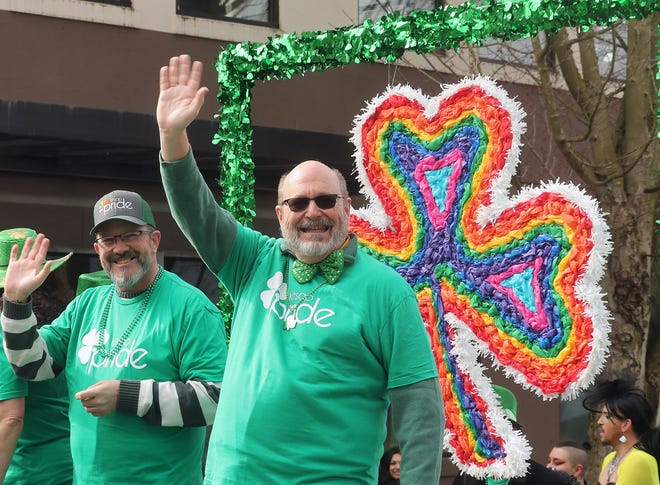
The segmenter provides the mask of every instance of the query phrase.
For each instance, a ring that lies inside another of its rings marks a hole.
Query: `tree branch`
[[[592,178],[591,172],[583,169],[587,164],[587,160],[573,148],[573,144],[568,141],[563,126],[557,100],[557,96],[552,85],[549,67],[544,61],[546,53],[546,49],[541,47],[541,42],[538,35],[531,38],[536,62],[538,66],[541,93],[544,99],[548,113],[548,120],[551,130],[559,148],[569,163],[584,180],[590,183]],[[574,86],[580,83],[579,75],[575,80]],[[549,41],[546,45],[550,45]]]

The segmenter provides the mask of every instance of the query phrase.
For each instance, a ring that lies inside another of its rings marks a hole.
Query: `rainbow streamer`
[[[513,477],[523,475],[531,451],[525,437],[506,420],[477,356],[487,355],[515,381],[547,399],[558,397],[569,399],[591,384],[604,365],[608,348],[609,318],[598,283],[611,247],[609,232],[596,202],[575,185],[554,183],[523,189],[514,197],[509,196],[510,181],[519,162],[520,138],[525,128],[522,108],[489,78],[475,78],[447,87],[440,96],[430,100],[408,86],[394,86],[370,102],[367,108],[355,121],[353,137],[358,178],[369,205],[352,213],[350,227],[368,252],[397,270],[417,292],[420,311],[429,334],[440,377],[446,416],[445,444],[459,468],[473,476]]]

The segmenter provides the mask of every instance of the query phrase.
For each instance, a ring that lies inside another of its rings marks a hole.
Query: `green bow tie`
[[[305,263],[295,258],[292,268],[293,275],[298,282],[302,284],[309,282],[316,274],[320,270],[326,279],[328,283],[333,284],[339,279],[344,265],[343,250],[336,250],[329,255],[323,260],[318,263],[311,264]]]

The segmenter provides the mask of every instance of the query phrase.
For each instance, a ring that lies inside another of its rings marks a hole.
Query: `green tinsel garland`
[[[374,62],[378,60],[393,62],[407,50],[425,54],[439,48],[458,49],[462,41],[478,45],[489,39],[512,40],[533,35],[542,30],[554,32],[564,27],[588,27],[594,25],[608,25],[619,19],[641,19],[660,9],[660,0],[574,0],[554,1],[532,0],[492,0],[487,3],[470,1],[458,6],[443,6],[430,11],[416,11],[404,17],[397,13],[386,16],[376,22],[369,20],[355,27],[346,27],[328,31],[313,31],[275,36],[265,43],[248,42],[230,45],[220,53],[216,65],[220,90],[217,98],[220,104],[219,129],[213,141],[221,148],[220,181],[223,187],[223,206],[234,214],[240,222],[250,225],[255,215],[254,184],[254,164],[252,158],[252,134],[250,114],[251,89],[256,80],[287,79],[296,74],[342,66],[351,63]]]

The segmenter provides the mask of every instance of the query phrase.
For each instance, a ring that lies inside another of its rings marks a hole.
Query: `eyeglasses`
[[[324,195],[320,195],[312,198],[304,197],[296,197],[287,199],[282,202],[282,205],[288,205],[291,211],[296,212],[302,212],[308,208],[310,201],[314,201],[317,207],[322,210],[326,210],[334,208],[338,198],[343,198],[344,196],[337,194],[326,194]]]
[[[150,234],[154,232],[153,230],[139,230],[135,231],[132,231],[113,236],[107,236],[98,238],[94,242],[100,245],[104,249],[111,249],[115,247],[117,242],[117,239],[121,239],[124,243],[130,243],[134,242],[143,234]]]

